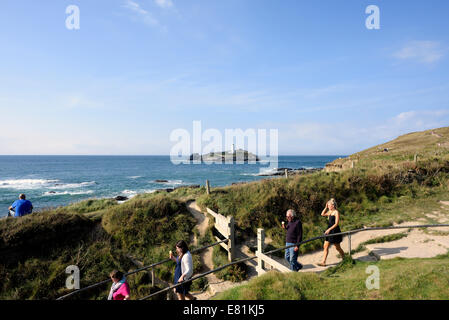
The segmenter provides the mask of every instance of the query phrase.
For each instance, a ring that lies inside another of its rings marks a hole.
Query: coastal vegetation
[[[337,198],[341,219],[342,231],[369,226],[387,226],[404,221],[413,221],[422,215],[422,207],[435,206],[447,195],[449,175],[449,162],[436,159],[417,163],[413,173],[407,169],[378,174],[355,169],[350,171],[338,172],[323,172],[302,176],[297,176],[287,179],[272,179],[259,182],[216,189],[209,195],[201,195],[198,199],[199,206],[208,207],[221,214],[234,216],[240,235],[256,235],[257,228],[264,228],[267,234],[280,247],[284,242],[282,229],[280,227],[281,221],[285,219],[285,212],[290,208],[294,209],[299,215],[303,223],[304,239],[322,234],[327,227],[327,221],[320,216],[326,202],[330,198]],[[318,241],[301,245],[301,252],[305,253],[318,249],[322,244]]]
[[[283,247],[285,235],[280,227],[288,208],[295,209],[303,223],[304,239],[321,235],[327,226],[327,220],[319,215],[328,199],[336,198],[341,216],[342,231],[371,226],[384,226],[421,219],[436,223],[422,213],[439,209],[441,200],[448,200],[449,176],[449,127],[405,135],[386,144],[371,148],[344,159],[338,159],[319,172],[267,179],[259,181],[211,189],[208,195],[204,187],[185,187],[138,195],[122,204],[112,199],[91,199],[59,208],[49,209],[18,219],[2,219],[0,223],[0,299],[54,299],[68,292],[65,288],[65,267],[76,264],[81,270],[81,287],[106,279],[113,268],[128,272],[137,268],[136,261],[146,265],[166,259],[169,250],[173,250],[177,240],[184,239],[191,243],[195,233],[195,221],[186,208],[186,201],[195,200],[203,209],[207,207],[226,216],[233,215],[236,223],[236,241],[243,241],[255,237],[257,228],[265,228],[267,237],[271,238],[270,248]],[[361,286],[359,278],[366,275],[364,262],[345,262],[342,267],[321,275],[312,274],[288,275],[270,273],[253,281],[247,286],[232,290],[220,297],[234,299],[324,299],[415,298],[426,297],[447,298],[432,274],[447,275],[447,256],[433,259],[423,259],[423,264],[416,264],[412,260],[396,259],[376,263],[386,271],[380,292],[367,292]],[[144,272],[129,277],[129,283],[133,290],[133,299],[153,291],[148,273]],[[243,264],[222,270],[216,277],[238,282],[245,278],[246,270]],[[78,294],[74,299],[105,299],[110,284]],[[162,281],[172,281],[174,264],[170,262],[155,268],[155,276]],[[227,258],[218,246],[214,249],[213,262],[215,267],[227,264]],[[322,241],[314,241],[300,246],[301,254],[322,248]],[[211,224],[206,235],[198,238],[197,247],[214,242]],[[401,284],[403,267],[405,274],[419,274],[407,283]],[[195,272],[199,272],[201,263],[198,255],[193,255]],[[194,288],[201,290],[207,283],[194,281]]]
[[[115,268],[127,272],[137,268],[131,259],[135,259],[147,265],[168,258],[168,250],[174,250],[174,245],[178,239],[188,239],[195,222],[186,209],[183,203],[160,194],[147,197],[138,197],[118,206],[111,206],[107,201],[95,200],[90,206],[85,202],[65,208],[65,214],[58,210],[41,212],[18,219],[6,219],[0,222],[0,276],[2,280],[0,287],[0,299],[55,299],[68,291],[65,287],[65,268],[70,265],[78,265],[81,275],[80,280],[82,287],[108,278],[109,272]],[[107,285],[80,294],[74,298],[94,299],[107,297]],[[174,267],[173,263],[167,263],[155,269],[156,277],[167,281],[171,280]],[[130,276],[129,283],[135,288],[140,288],[138,292],[144,292],[142,285],[149,291],[148,276]],[[92,219],[88,217],[92,212],[84,210],[87,206],[99,211],[108,210],[99,218]],[[195,265],[200,266],[197,260]]]

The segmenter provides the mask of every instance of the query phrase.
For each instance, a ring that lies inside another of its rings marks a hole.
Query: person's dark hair
[[[188,251],[189,251],[187,243],[183,240],[181,240],[176,243],[176,247],[180,248],[181,249],[183,254],[184,254]]]
[[[25,200],[26,199],[26,195],[24,194],[20,194],[19,197],[19,199]]]
[[[122,279],[124,275],[121,271],[115,270],[114,270],[110,273],[110,277],[111,277],[115,279],[120,280]]]

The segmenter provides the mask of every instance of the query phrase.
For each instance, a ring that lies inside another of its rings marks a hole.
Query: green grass
[[[37,213],[18,219],[5,219],[0,222],[0,299],[53,299],[67,292],[65,288],[65,268],[70,265],[77,265],[80,269],[82,287],[108,278],[111,269],[119,269],[126,272],[136,269],[128,255],[132,255],[147,265],[167,258],[169,250],[174,250],[175,242],[182,239],[189,241],[195,221],[187,211],[184,203],[161,194],[136,197],[121,205],[110,205],[109,201],[99,202],[84,202],[62,209]],[[173,280],[174,263],[170,262],[155,269],[156,276],[165,280]],[[107,286],[86,292],[74,298],[94,299],[105,298],[107,294]],[[135,294],[139,292],[138,287],[148,285],[135,280],[133,275],[129,279]],[[85,215],[97,209],[104,212],[98,217],[91,219]],[[199,257],[195,255],[195,267],[200,268]]]
[[[355,161],[355,168],[371,171],[386,172],[399,168],[404,169],[414,169],[416,165],[414,162],[414,155],[418,154],[418,162],[425,161],[436,158],[445,161],[449,161],[449,127],[443,127],[424,131],[405,134],[393,140],[356,153],[346,158],[336,160],[329,164],[330,168],[343,165],[348,168],[350,161]],[[441,136],[441,138],[431,134],[433,132]],[[388,149],[388,152],[384,152],[383,149]]]
[[[372,239],[369,240],[363,243],[364,244],[373,244],[390,242],[394,241],[407,237],[407,233],[396,233],[398,234],[393,234],[379,237]]]
[[[309,273],[279,273],[273,271],[252,280],[247,284],[239,286],[217,295],[214,299],[221,300],[312,300],[318,299],[339,300],[374,299],[397,300],[410,299],[414,300],[429,299],[436,299],[447,300],[449,296],[447,285],[449,281],[449,254],[427,259],[404,259],[398,258],[373,262],[367,262],[353,261],[347,258],[339,265],[321,274]],[[367,290],[365,283],[367,277],[366,268],[371,265],[379,267],[380,277],[380,289]]]
[[[244,281],[247,276],[247,268],[246,264],[242,263],[237,264],[233,265],[215,273],[216,277],[220,279],[227,280],[233,282],[237,282]],[[219,244],[213,248],[213,261],[214,269],[230,263],[228,259],[227,253]]]

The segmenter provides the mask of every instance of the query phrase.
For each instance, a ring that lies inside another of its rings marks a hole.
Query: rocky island
[[[207,154],[201,155],[197,153],[190,155],[190,161],[212,162],[219,163],[225,163],[248,162],[256,162],[260,161],[258,156],[246,150],[239,149],[237,150],[226,151],[218,152],[211,152]]]

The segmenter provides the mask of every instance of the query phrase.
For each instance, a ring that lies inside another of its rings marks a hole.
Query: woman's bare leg
[[[324,254],[322,262],[322,264],[325,264],[327,259],[329,248],[330,243],[327,241],[326,240],[323,247],[324,249]]]
[[[178,300],[185,300],[185,296],[183,294],[179,293],[177,293]]]
[[[185,295],[189,300],[195,300],[195,298],[192,294],[188,293]]]
[[[334,245],[337,250],[340,254],[342,259],[344,259],[344,254],[345,256],[344,252],[341,247],[339,243],[335,243]]]

